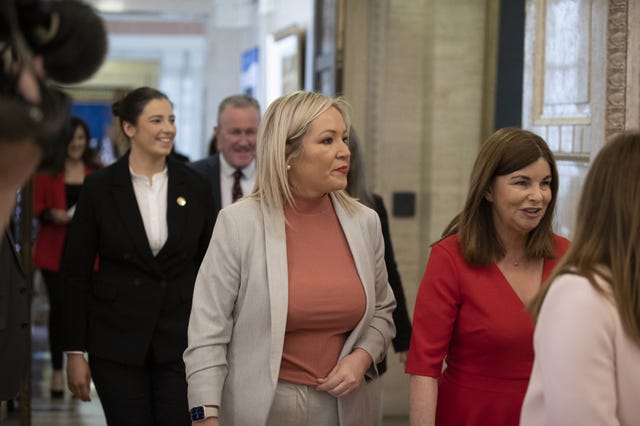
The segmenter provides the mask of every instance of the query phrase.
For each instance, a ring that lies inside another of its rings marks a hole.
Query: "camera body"
[[[78,0],[1,0],[0,5],[0,133],[5,140],[22,140],[33,137],[43,149],[45,161],[59,151],[60,136],[70,124],[71,99],[49,81],[66,84],[84,81],[96,72],[103,62],[107,49],[107,35],[104,23],[91,6]]]

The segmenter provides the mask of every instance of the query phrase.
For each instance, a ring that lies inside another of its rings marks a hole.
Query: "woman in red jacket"
[[[63,398],[63,387],[61,337],[62,318],[63,288],[59,272],[60,262],[68,223],[71,219],[85,176],[92,171],[100,167],[93,152],[88,146],[90,134],[87,124],[79,117],[71,117],[72,132],[66,135],[67,140],[64,161],[50,173],[38,173],[34,179],[34,213],[40,224],[34,251],[34,263],[36,268],[40,269],[46,286],[49,299],[49,342],[53,372],[51,379],[51,398]]]

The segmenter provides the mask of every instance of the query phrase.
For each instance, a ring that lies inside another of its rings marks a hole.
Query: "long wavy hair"
[[[473,265],[487,265],[506,256],[506,250],[498,235],[493,221],[492,206],[486,197],[496,177],[509,174],[526,167],[542,157],[549,164],[551,175],[550,185],[552,197],[544,215],[537,227],[528,234],[525,251],[528,258],[555,258],[555,243],[552,230],[552,222],[558,189],[558,173],[554,157],[544,140],[539,136],[529,131],[514,127],[506,127],[498,130],[489,137],[481,147],[470,177],[468,194],[463,209],[449,224],[443,232],[442,239],[457,233],[459,236],[465,261]]]
[[[581,197],[578,205],[575,232],[569,249],[547,280],[548,283],[531,303],[530,309],[536,321],[545,298],[555,278],[563,274],[577,274],[585,277],[598,292],[604,291],[595,279],[597,275],[610,286],[625,331],[636,343],[640,344],[640,177],[637,172],[640,161],[640,133],[626,133],[618,136],[603,147],[593,162],[585,180]]]

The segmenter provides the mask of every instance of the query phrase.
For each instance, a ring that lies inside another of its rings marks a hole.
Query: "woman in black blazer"
[[[206,181],[195,172],[170,155],[176,130],[172,105],[164,93],[144,86],[131,92],[113,108],[131,145],[130,151],[114,164],[86,178],[68,234],[63,262],[66,290],[66,342],[68,383],[70,391],[81,400],[89,400],[90,379],[93,379],[109,425],[190,425],[182,354],[187,345],[187,329],[195,277],[211,237],[214,221],[211,191]]]

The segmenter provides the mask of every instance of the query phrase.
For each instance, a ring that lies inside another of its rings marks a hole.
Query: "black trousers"
[[[42,269],[41,272],[47,291],[49,303],[48,338],[53,370],[59,370],[63,369],[62,345],[63,322],[64,284],[60,273],[54,271]]]
[[[149,356],[144,366],[127,365],[98,358],[90,355],[89,360],[92,376],[109,426],[190,426],[191,422],[188,409],[187,394],[187,385],[185,375],[185,367],[182,360],[169,363],[159,364],[154,361],[153,357]]]

